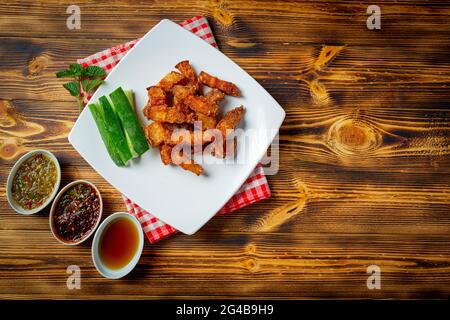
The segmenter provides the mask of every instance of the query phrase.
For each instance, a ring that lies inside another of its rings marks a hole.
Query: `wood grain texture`
[[[365,24],[367,3],[348,1],[337,3],[325,1],[272,2],[268,1],[164,1],[140,2],[120,0],[105,4],[77,1],[82,11],[82,30],[68,30],[65,25],[67,2],[50,0],[43,3],[32,1],[10,1],[0,4],[0,231],[0,299],[85,298],[332,298],[448,298],[450,293],[450,58],[450,5],[446,2],[410,1],[376,1],[382,10],[382,31],[368,31]],[[273,197],[230,214],[215,218],[194,236],[178,235],[154,245],[146,245],[139,265],[129,277],[116,281],[104,280],[94,269],[90,256],[90,241],[78,247],[68,248],[59,244],[52,238],[48,225],[48,210],[31,217],[20,217],[9,208],[5,195],[6,178],[15,160],[30,149],[43,148],[53,151],[61,162],[63,185],[75,179],[88,179],[98,186],[104,198],[105,214],[125,210],[120,195],[85,162],[68,143],[67,136],[78,114],[76,104],[53,75],[78,58],[142,35],[162,17],[180,21],[198,14],[207,15],[222,50],[260,82],[280,103],[286,111],[286,119],[280,131],[280,171],[268,177]],[[82,290],[68,290],[66,268],[74,263],[82,269]],[[374,263],[382,269],[382,290],[368,290],[366,268]]]

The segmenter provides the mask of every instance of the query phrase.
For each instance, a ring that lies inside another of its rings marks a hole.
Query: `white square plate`
[[[191,173],[175,166],[164,166],[160,160],[159,151],[152,148],[138,159],[134,160],[126,167],[118,167],[112,162],[102,141],[90,111],[86,107],[82,112],[69,135],[69,141],[88,163],[113,186],[140,206],[168,224],[186,234],[193,234],[219,211],[243,183],[261,159],[278,131],[285,116],[284,110],[258,83],[235,63],[219,51],[195,35],[169,20],[162,20],[143,37],[109,74],[104,83],[96,92],[90,101],[97,101],[100,96],[108,94],[120,86],[125,89],[132,89],[135,93],[137,113],[142,125],[149,123],[141,112],[147,101],[147,87],[155,84],[179,62],[188,59],[197,72],[205,71],[220,78],[234,83],[241,89],[242,97],[238,98],[226,96],[223,106],[223,112],[240,105],[246,107],[241,127],[253,135],[239,135],[237,154],[240,160],[236,163],[229,163],[225,160],[205,159],[203,164],[206,174],[198,177]]]

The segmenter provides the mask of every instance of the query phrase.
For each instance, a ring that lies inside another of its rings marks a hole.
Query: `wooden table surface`
[[[73,1],[2,1],[0,10],[0,298],[113,298],[448,298],[450,293],[450,69],[450,4],[423,1],[375,1],[381,8],[382,30],[368,30],[366,24],[368,3],[323,1],[276,2],[232,1],[116,1],[98,4],[83,0],[74,1],[81,8],[81,30],[66,29],[67,8]],[[55,152],[62,165],[62,185],[76,179],[88,179],[97,185],[104,197],[105,214],[125,210],[120,195],[87,164],[68,143],[67,136],[78,114],[76,102],[67,94],[53,74],[79,58],[142,35],[161,19],[168,18],[179,22],[198,14],[207,16],[221,49],[263,85],[286,110],[286,118],[280,133],[280,169],[277,175],[268,176],[273,197],[231,214],[213,219],[194,236],[178,235],[154,245],[146,244],[139,265],[129,277],[114,281],[102,278],[95,270],[90,257],[90,241],[77,247],[65,247],[54,240],[48,227],[48,210],[28,217],[18,215],[9,207],[5,195],[6,178],[15,160],[27,151],[42,148]],[[69,290],[66,285],[68,265],[79,265],[81,269],[81,290]],[[366,268],[377,264],[381,269],[381,290],[368,290]]]

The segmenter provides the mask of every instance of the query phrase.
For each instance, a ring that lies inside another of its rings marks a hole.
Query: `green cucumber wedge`
[[[109,102],[106,96],[99,97],[99,100],[103,113],[107,130],[124,164],[125,164],[132,158],[132,154],[128,146],[127,140],[123,131],[119,117],[117,116]]]
[[[134,111],[135,111],[135,107],[134,92],[131,90],[124,90],[125,94],[127,97]]]
[[[127,141],[131,144],[131,147],[135,153],[139,156],[146,152],[149,148],[148,143],[145,136],[141,126],[138,120],[133,107],[123,89],[120,87],[109,95],[115,111],[121,121],[124,130],[127,137]]]
[[[127,140],[128,146],[132,154],[133,158],[135,158],[139,157],[139,154],[134,150],[133,145],[129,136],[127,132],[125,130],[125,136]],[[134,94],[132,90],[124,90],[125,94],[127,97],[132,107],[134,112],[135,112],[135,105],[134,98]]]
[[[118,166],[124,166],[124,162],[122,160],[115,146],[107,129],[107,125],[106,125],[101,107],[99,104],[91,103],[89,106],[89,108],[96,124],[102,139],[113,162]]]

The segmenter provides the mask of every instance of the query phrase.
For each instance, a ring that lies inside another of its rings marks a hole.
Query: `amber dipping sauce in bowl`
[[[109,226],[106,227],[100,242],[100,248],[99,253],[101,261],[105,264],[106,267],[116,270],[125,267],[132,259],[138,250],[139,244],[139,235],[134,224],[130,219],[124,218],[120,218],[111,222]]]
[[[138,220],[133,216],[124,212],[119,212],[113,214],[103,221],[94,237],[92,248],[92,255],[95,266],[101,275],[107,278],[114,279],[120,278],[131,272],[138,262],[142,252],[144,240],[142,229]]]

